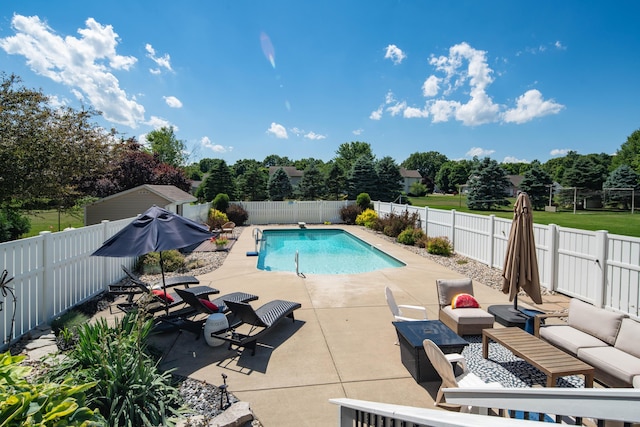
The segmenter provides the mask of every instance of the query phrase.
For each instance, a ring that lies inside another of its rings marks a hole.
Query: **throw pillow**
[[[471,295],[466,293],[462,293],[454,296],[451,305],[452,309],[461,308],[480,308],[479,304],[475,298]]]
[[[206,299],[199,299],[200,303],[212,312],[215,313],[219,311],[219,307],[217,305],[210,301]]]
[[[152,290],[152,293],[167,303],[171,303],[175,301],[173,297],[162,290],[159,290],[155,289],[157,290]]]

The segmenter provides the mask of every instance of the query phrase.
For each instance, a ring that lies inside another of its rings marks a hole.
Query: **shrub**
[[[372,228],[372,226],[375,222],[378,217],[376,212],[372,209],[366,209],[356,217],[355,224],[364,226],[368,228]]]
[[[229,208],[229,203],[230,199],[228,195],[223,193],[218,193],[215,197],[212,202],[212,207],[224,213],[226,213],[228,208]]]
[[[181,271],[185,270],[185,257],[177,250],[167,250],[162,252],[162,256],[164,271],[167,272]],[[139,258],[136,269],[143,272],[143,274],[157,274],[161,272],[160,263],[160,254],[157,252],[152,252]]]
[[[221,229],[223,224],[229,221],[228,217],[225,213],[214,208],[212,208],[209,212],[207,223],[211,230],[217,229]]]
[[[426,234],[423,233],[417,240],[416,238],[415,246],[419,247],[420,248],[427,248],[428,244],[429,238]]]
[[[372,208],[372,205],[370,197],[368,193],[359,193],[356,199],[356,205],[363,211],[367,209]]]
[[[249,216],[247,211],[240,205],[236,204],[232,204],[227,208],[226,214],[229,220],[233,222],[238,226],[244,225],[247,220]]]
[[[108,426],[107,420],[96,410],[92,410],[84,404],[86,397],[85,393],[98,383],[92,381],[73,385],[63,381],[56,383],[39,382],[32,385],[26,378],[31,374],[32,368],[20,364],[27,356],[11,356],[10,352],[0,354],[0,403],[0,418],[2,425],[13,426],[77,425]]]
[[[416,228],[407,228],[399,234],[397,239],[399,243],[411,246],[415,245],[417,241],[418,241],[424,236],[424,232],[420,229]]]
[[[427,248],[427,252],[431,254],[446,256],[450,256],[453,252],[452,246],[448,238],[444,237],[437,237],[428,239]]]
[[[409,195],[412,196],[421,197],[426,195],[428,190],[428,188],[423,183],[419,182],[414,182],[410,187]]]
[[[89,316],[79,311],[72,309],[57,317],[51,322],[51,328],[54,333],[58,334],[61,330],[66,328],[72,331],[76,329],[89,321]]]
[[[154,360],[148,355],[147,339],[153,326],[153,319],[145,319],[133,312],[125,315],[122,320],[116,319],[114,326],[110,327],[104,317],[94,324],[85,324],[78,330],[78,342],[75,348],[67,353],[65,358],[54,359],[51,368],[45,375],[46,379],[55,381],[65,379],[69,385],[83,384],[90,380],[95,381],[95,387],[87,391],[87,405],[97,408],[112,426],[171,425],[175,423],[175,418],[184,412],[178,389],[173,385],[170,373],[159,371]]]
[[[381,231],[386,235],[390,237],[398,237],[401,232],[408,228],[414,229],[419,217],[418,213],[409,214],[406,210],[402,214],[391,213],[377,220],[373,227],[376,231]]]
[[[354,225],[357,217],[362,211],[358,205],[353,204],[342,207],[340,210],[340,214],[342,221],[346,224],[350,225]]]

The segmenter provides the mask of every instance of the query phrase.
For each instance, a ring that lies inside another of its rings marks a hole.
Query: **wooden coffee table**
[[[483,358],[488,359],[489,339],[508,349],[515,355],[521,358],[547,375],[547,387],[555,387],[558,377],[580,374],[584,376],[585,388],[593,388],[594,368],[559,349],[547,343],[517,327],[510,327],[506,328],[482,329],[482,346]]]

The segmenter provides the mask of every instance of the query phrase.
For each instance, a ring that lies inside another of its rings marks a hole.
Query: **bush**
[[[402,214],[391,213],[377,220],[373,227],[376,231],[382,231],[386,236],[397,238],[400,233],[408,228],[414,229],[419,217],[418,213],[409,214],[406,210]]]
[[[81,326],[89,321],[89,316],[79,311],[72,309],[57,317],[51,322],[51,328],[54,333],[58,334],[62,329],[67,328],[71,330],[74,330]]]
[[[77,346],[67,353],[65,358],[53,359],[51,368],[45,375],[46,379],[56,381],[64,379],[71,385],[83,384],[89,381],[95,381],[95,387],[87,391],[87,404],[98,409],[112,426],[173,425],[178,416],[186,411],[181,406],[181,399],[178,389],[173,385],[170,372],[160,372],[153,358],[148,354],[147,339],[153,326],[153,319],[145,319],[133,312],[125,315],[122,320],[116,319],[114,326],[110,327],[104,317],[94,324],[86,324],[79,329]]]
[[[238,226],[244,225],[247,220],[249,216],[247,211],[241,206],[237,204],[232,204],[227,208],[226,214],[229,220],[233,222]]]
[[[427,248],[427,252],[436,255],[449,256],[453,253],[453,249],[451,244],[447,237],[436,237],[428,239]]]
[[[414,182],[410,187],[409,196],[421,197],[426,195],[428,191],[428,188],[423,183],[419,182]]]
[[[353,204],[342,207],[340,210],[340,214],[342,221],[346,224],[350,225],[354,225],[357,217],[362,211],[358,205]]]
[[[376,212],[372,209],[366,209],[356,217],[355,224],[364,226],[371,229],[373,225],[376,221],[378,217]]]
[[[18,209],[8,207],[0,210],[0,242],[3,242],[18,239],[22,235],[27,233],[32,226],[28,217],[21,215]]]
[[[230,199],[228,195],[223,193],[218,193],[215,197],[212,202],[212,207],[224,213],[226,213],[228,208],[229,208],[229,203]]]
[[[398,242],[406,245],[413,246],[424,236],[424,232],[420,229],[416,228],[407,228],[399,234],[397,238]]]
[[[363,211],[367,209],[369,209],[373,207],[370,197],[368,193],[359,193],[356,199],[356,205]]]
[[[209,212],[207,223],[211,230],[217,229],[221,229],[223,224],[229,221],[228,217],[225,213],[214,208],[212,208]]]
[[[167,250],[162,252],[162,257],[164,269],[165,272],[184,271],[186,266],[185,261],[185,256],[177,250]],[[160,263],[160,254],[157,252],[153,252],[140,257],[136,266],[136,270],[140,271],[144,274],[157,274],[161,272]]]

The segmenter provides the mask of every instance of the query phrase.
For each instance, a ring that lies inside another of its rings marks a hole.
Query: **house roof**
[[[400,170],[400,175],[404,178],[416,178],[421,179],[422,177],[418,170],[409,170],[401,167]]]
[[[279,169],[282,168],[288,176],[289,177],[303,177],[304,173],[304,171],[303,170],[299,170],[294,166],[270,166],[269,169],[269,174],[270,176],[274,173]]]
[[[521,175],[507,175],[507,177],[511,184],[514,188],[519,188],[522,180],[523,180],[523,176]]]
[[[105,201],[113,199],[129,193],[145,189],[165,199],[170,203],[188,203],[197,201],[197,198],[190,194],[172,185],[155,185],[146,184],[114,194],[101,199],[93,203],[94,204],[101,203]]]

